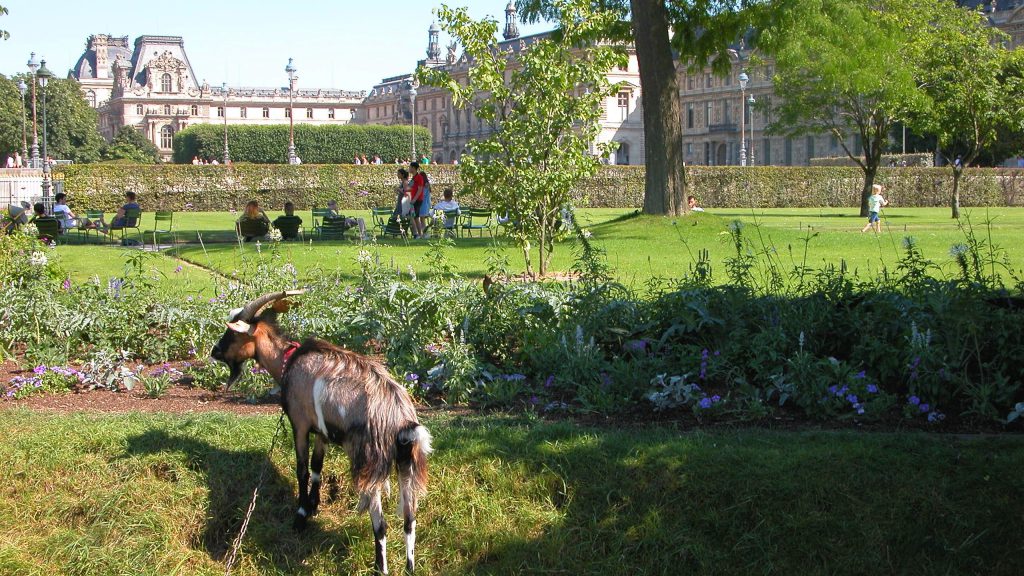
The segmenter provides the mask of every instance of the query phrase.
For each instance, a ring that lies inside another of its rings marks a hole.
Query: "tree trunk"
[[[951,217],[957,220],[960,216],[959,184],[963,169],[964,168],[958,168],[954,166],[953,171],[953,182],[951,198]]]
[[[864,169],[864,183],[862,191],[860,206],[860,217],[868,217],[868,199],[872,194],[872,190],[877,172],[877,166],[873,167],[869,166]]]
[[[646,159],[645,193],[643,212],[649,214],[679,215],[686,211],[686,186],[682,142],[682,121],[675,65],[669,38],[668,15],[664,0],[630,0],[633,30],[642,90]]]

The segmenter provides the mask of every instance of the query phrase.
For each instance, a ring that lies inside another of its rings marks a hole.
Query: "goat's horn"
[[[236,320],[250,321],[267,305],[277,300],[291,296],[304,294],[305,290],[289,290],[275,293],[266,294],[248,303],[237,317]]]

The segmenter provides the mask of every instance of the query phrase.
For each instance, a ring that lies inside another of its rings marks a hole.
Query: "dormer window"
[[[164,73],[161,78],[161,92],[172,92],[172,82],[171,75],[167,73]]]

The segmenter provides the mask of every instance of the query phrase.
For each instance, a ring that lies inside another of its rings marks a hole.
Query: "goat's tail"
[[[426,428],[418,423],[412,422],[401,429],[397,436],[396,461],[403,498],[410,496],[414,497],[425,494],[428,480],[427,457],[432,451],[432,436]],[[410,490],[410,494],[405,495],[406,489]]]

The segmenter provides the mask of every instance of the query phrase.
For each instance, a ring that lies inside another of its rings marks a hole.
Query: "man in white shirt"
[[[433,211],[441,210],[446,212],[455,211],[456,215],[446,215],[444,224],[444,228],[449,231],[454,230],[456,226],[457,216],[460,212],[460,207],[457,201],[453,200],[453,192],[450,187],[444,189],[443,196],[443,201],[439,202],[433,206]]]

